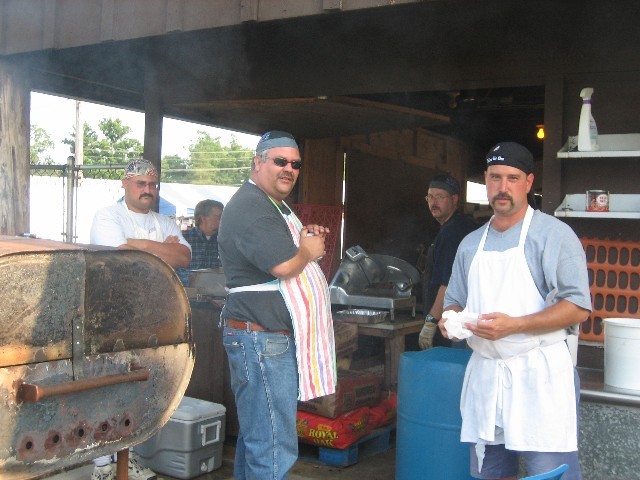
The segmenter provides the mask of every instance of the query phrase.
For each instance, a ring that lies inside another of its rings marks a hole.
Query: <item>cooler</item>
[[[144,442],[134,447],[134,451],[139,455],[146,466],[158,473],[181,479],[189,479],[212,471],[220,467],[222,462],[222,447],[225,436],[225,407],[219,404],[185,396],[174,413],[169,420],[155,435]]]

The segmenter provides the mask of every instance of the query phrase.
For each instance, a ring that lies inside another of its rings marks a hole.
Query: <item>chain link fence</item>
[[[90,230],[94,215],[101,208],[112,205],[122,198],[124,194],[121,181],[126,164],[94,165],[85,165],[75,166],[71,161],[66,165],[50,165],[32,164],[30,180],[30,225],[28,233],[37,237],[72,243],[88,244],[90,240]],[[191,213],[196,202],[207,197],[226,203],[238,186],[213,185],[205,180],[199,182],[196,177],[186,184],[163,181],[162,186],[167,194],[173,193],[173,197],[179,199],[181,206],[188,203]],[[190,221],[190,215],[182,212],[163,212],[176,217],[178,222],[183,224]],[[167,203],[161,187],[160,210],[162,214],[163,202]],[[247,171],[247,177],[251,166],[235,168]],[[195,173],[208,169],[194,168]],[[228,170],[223,167],[215,170]],[[169,169],[163,169],[163,174]]]
[[[94,215],[98,209],[116,202],[123,194],[121,186],[122,173],[126,165],[122,164],[102,165],[83,165],[77,166],[70,162],[66,165],[31,165],[30,192],[30,229],[29,233],[38,237],[71,243],[89,243],[90,226]]]

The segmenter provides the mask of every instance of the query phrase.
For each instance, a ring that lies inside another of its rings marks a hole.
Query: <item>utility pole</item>
[[[79,168],[76,177],[76,166],[83,166],[83,137],[84,133],[83,124],[81,120],[81,116],[80,101],[76,100],[76,113],[74,155],[67,158],[66,181],[66,211],[64,241],[67,243],[73,243],[75,235],[74,208],[74,197],[76,193],[77,181],[81,176],[81,172]]]
[[[76,131],[74,148],[75,154],[75,165],[80,166],[84,164],[83,159],[83,142],[84,132],[83,123],[81,117],[81,102],[76,99],[76,116],[75,133]]]
[[[74,223],[73,219],[74,211],[73,205],[74,197],[75,176],[74,175],[74,156],[70,156],[67,158],[66,179],[66,217],[64,239],[65,243],[73,243],[74,235]]]

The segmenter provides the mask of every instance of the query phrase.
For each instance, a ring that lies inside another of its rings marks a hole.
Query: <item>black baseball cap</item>
[[[487,167],[494,165],[503,165],[517,168],[528,174],[533,173],[534,169],[534,161],[532,153],[526,147],[514,142],[502,142],[493,146],[488,152],[486,157]]]
[[[442,189],[453,195],[456,195],[460,193],[460,186],[458,181],[453,177],[449,175],[438,175],[432,179],[429,185],[429,188],[437,188]]]

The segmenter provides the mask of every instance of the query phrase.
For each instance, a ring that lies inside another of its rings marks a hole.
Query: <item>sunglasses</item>
[[[276,166],[281,167],[286,167],[287,164],[291,164],[292,169],[297,170],[299,170],[302,166],[302,161],[300,160],[288,160],[282,157],[274,157],[276,158],[271,158],[271,159]]]

